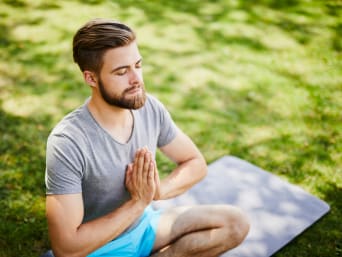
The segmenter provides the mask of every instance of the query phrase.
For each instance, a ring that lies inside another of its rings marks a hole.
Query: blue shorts
[[[125,232],[115,239],[93,252],[86,257],[146,257],[150,255],[155,241],[156,231],[161,212],[160,210],[154,211],[150,205],[145,210],[143,214],[139,219],[139,221],[135,224],[129,230]]]

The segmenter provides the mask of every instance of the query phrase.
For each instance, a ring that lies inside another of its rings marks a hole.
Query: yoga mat
[[[330,210],[329,204],[306,192],[299,187],[289,183],[270,173],[258,167],[238,158],[231,156],[224,156],[208,166],[208,174],[206,178],[192,188],[187,192],[173,199],[155,202],[153,207],[160,208],[165,208],[182,205],[201,204],[219,204],[224,203],[238,206],[246,212],[250,219],[251,225],[250,231],[244,242],[236,248],[221,255],[223,257],[267,257],[272,255],[310,226]]]

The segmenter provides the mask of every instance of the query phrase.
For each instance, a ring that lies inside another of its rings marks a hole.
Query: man
[[[205,160],[194,144],[174,123],[162,104],[155,98],[146,94],[142,74],[142,58],[139,52],[133,31],[125,25],[111,20],[96,19],[87,23],[75,34],[73,42],[73,55],[82,72],[85,82],[91,87],[91,96],[85,104],[68,115],[56,126],[49,136],[47,145],[46,180],[47,191],[46,208],[50,238],[54,255],[58,257],[101,256],[153,256],[158,257],[175,256],[217,256],[241,243],[247,234],[249,227],[245,217],[236,207],[221,205],[177,207],[169,210],[155,211],[150,206],[152,201],[172,198],[184,192],[203,178],[207,171]],[[157,147],[171,160],[177,164],[175,169],[164,179],[160,181],[155,156]]]

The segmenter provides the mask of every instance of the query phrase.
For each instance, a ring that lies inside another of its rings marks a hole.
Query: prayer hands
[[[129,164],[127,168],[125,184],[127,188],[131,195],[132,199],[143,202],[144,204],[148,205],[156,196],[160,194],[159,184],[159,177],[155,162],[150,151],[145,146],[144,148],[137,150],[133,163]]]

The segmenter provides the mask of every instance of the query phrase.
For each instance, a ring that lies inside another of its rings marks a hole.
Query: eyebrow
[[[124,66],[120,66],[115,68],[110,72],[112,73],[116,72],[116,71],[121,69],[128,68],[131,66],[129,65],[122,65]],[[142,60],[142,58],[141,58],[134,64],[137,64],[141,62]]]

